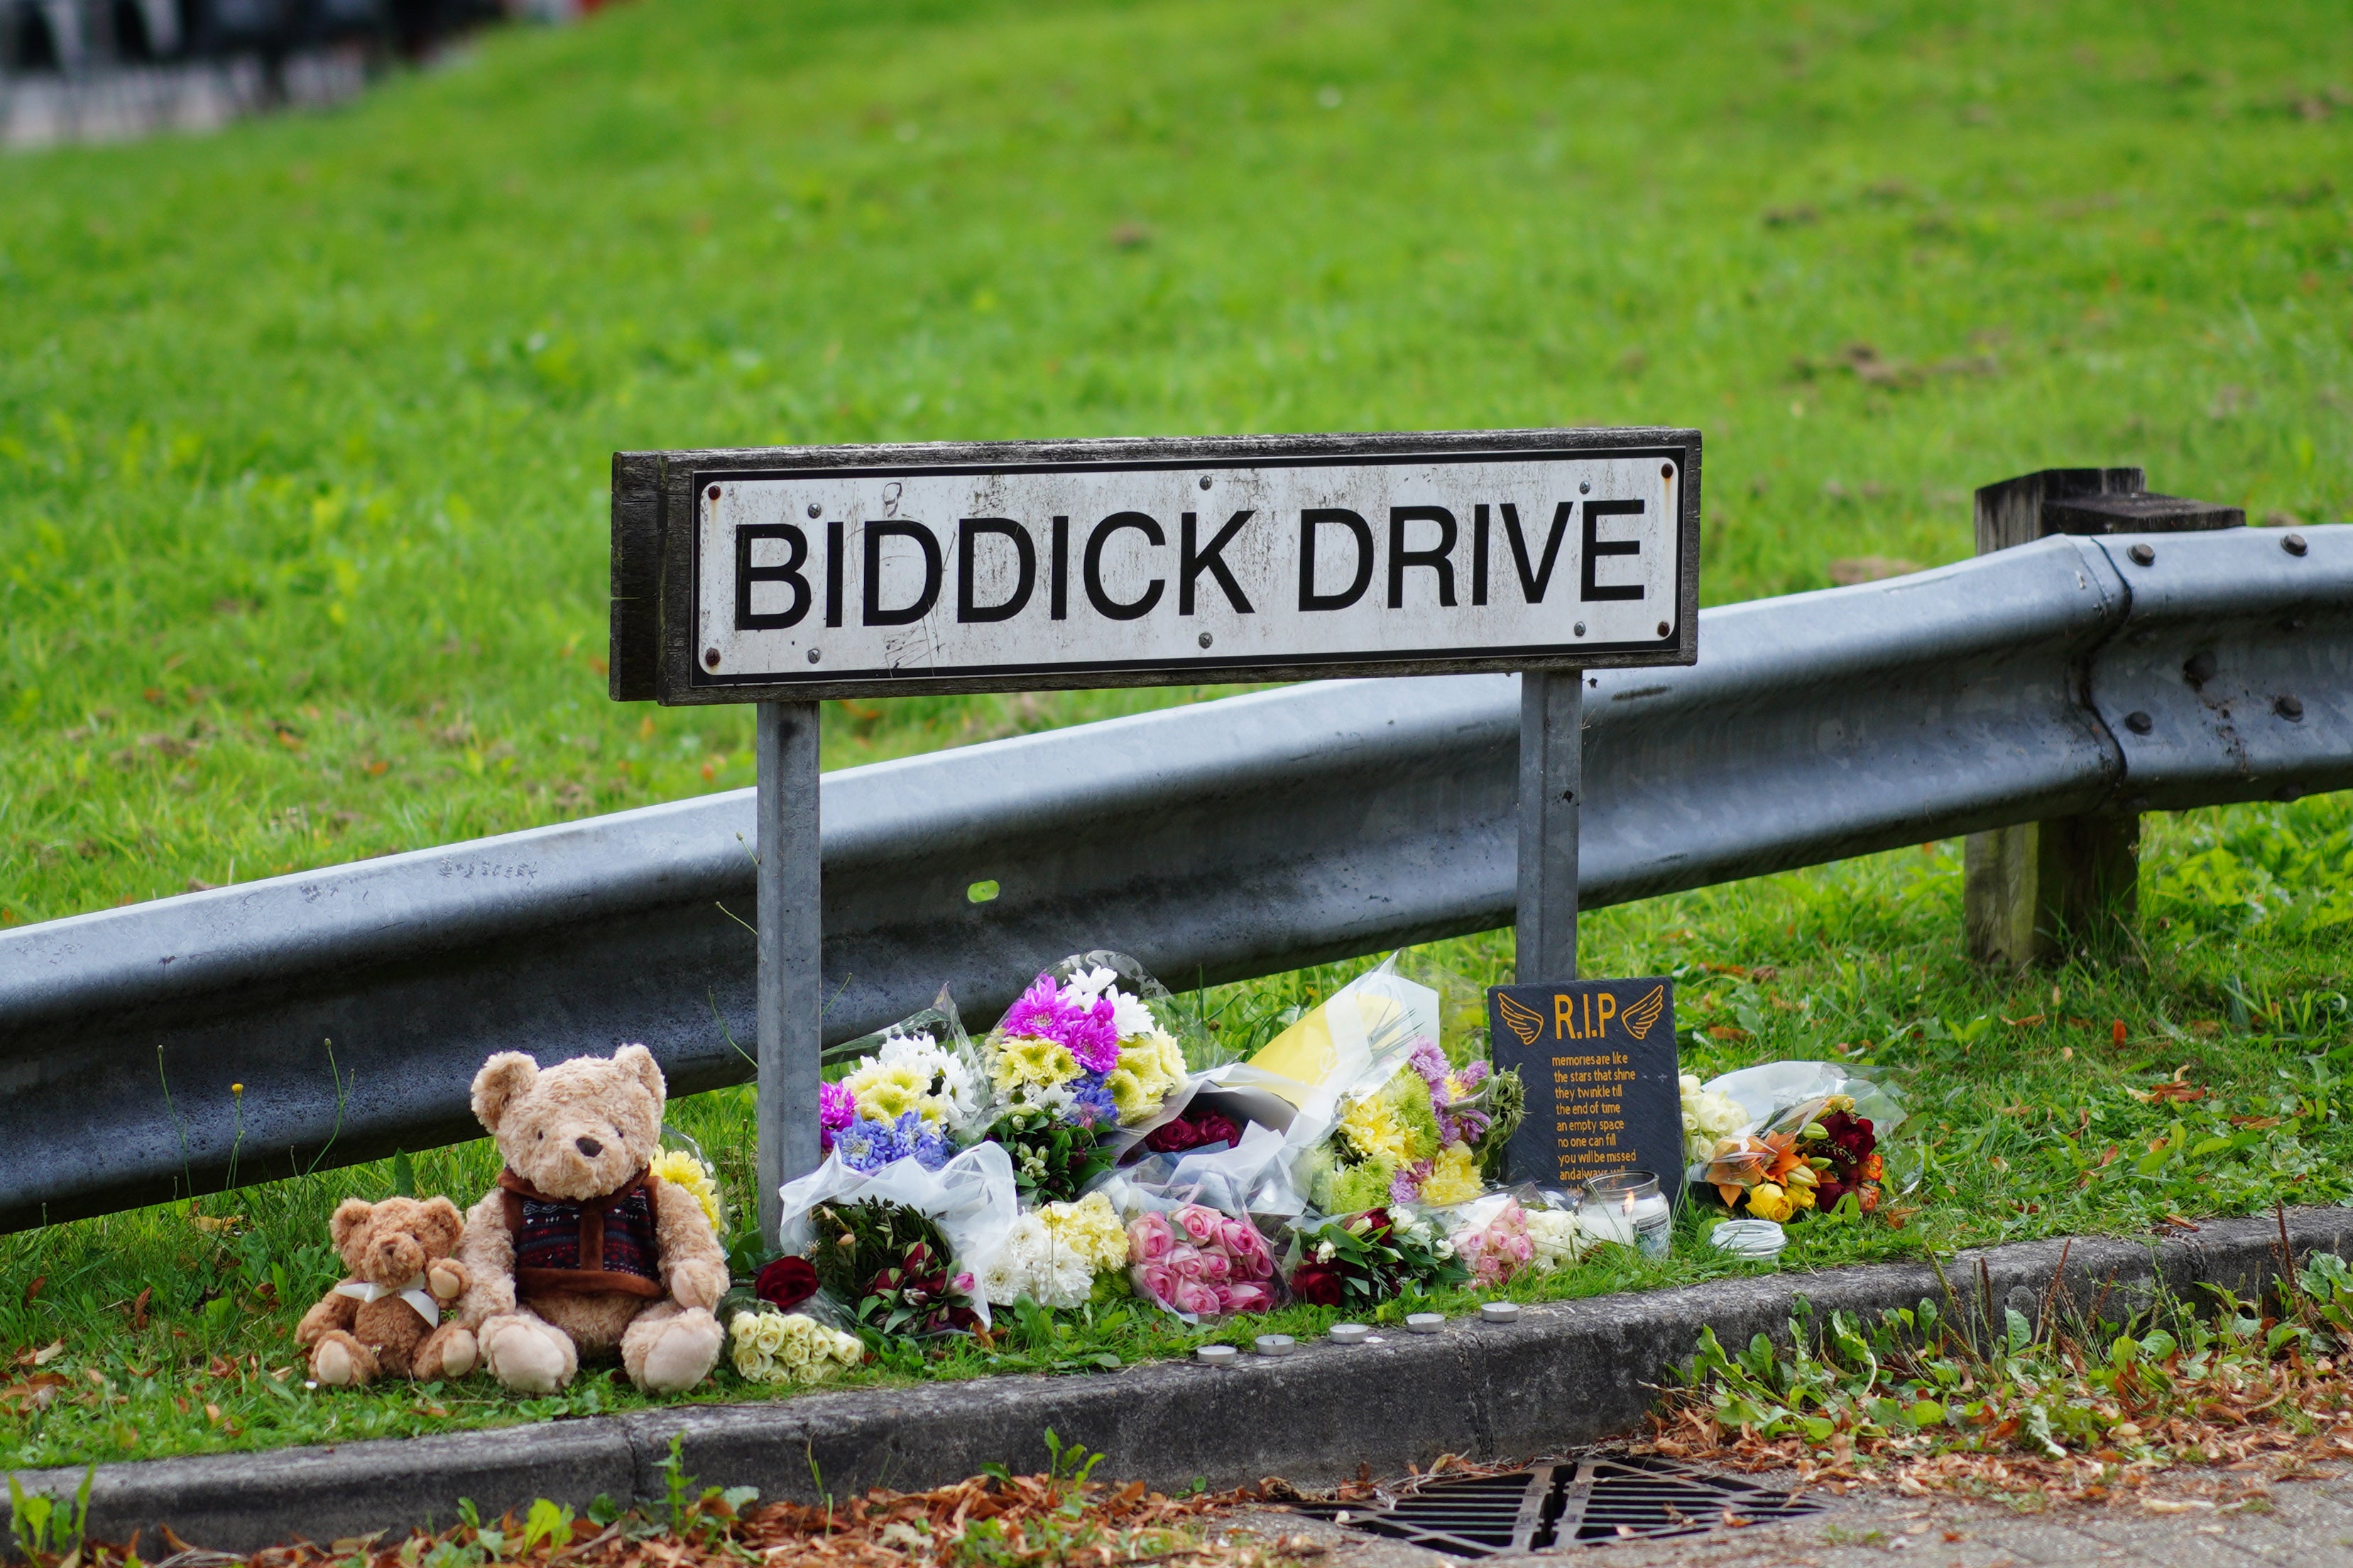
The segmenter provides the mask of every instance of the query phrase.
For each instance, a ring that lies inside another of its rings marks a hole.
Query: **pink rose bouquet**
[[[1200,1205],[1186,1205],[1172,1212],[1145,1211],[1128,1225],[1130,1279],[1139,1294],[1167,1310],[1193,1316],[1220,1316],[1234,1312],[1264,1310],[1274,1305],[1275,1262],[1269,1244],[1252,1225]]]
[[[1483,1225],[1460,1232],[1451,1237],[1459,1257],[1471,1267],[1472,1286],[1483,1289],[1506,1283],[1531,1263],[1536,1250],[1525,1211],[1516,1201],[1507,1203]]]

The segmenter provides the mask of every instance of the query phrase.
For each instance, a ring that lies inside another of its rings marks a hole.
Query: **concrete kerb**
[[[1044,1468],[1046,1429],[1106,1454],[1111,1473],[1173,1489],[1200,1479],[1219,1488],[1278,1474],[1305,1484],[1337,1480],[1364,1466],[1389,1474],[1451,1452],[1489,1458],[1555,1451],[1628,1430],[1640,1421],[1670,1368],[1686,1361],[1704,1325],[1735,1345],[1761,1331],[1783,1340],[1797,1297],[1823,1317],[1834,1310],[1870,1313],[1947,1298],[1936,1270],[1919,1264],[1891,1264],[1723,1280],[1696,1287],[1530,1307],[1511,1325],[1459,1320],[1433,1337],[1390,1332],[1380,1346],[1306,1345],[1296,1355],[1215,1369],[1172,1362],[1090,1376],[1029,1376],[809,1394],[784,1401],[674,1408],[438,1436],[99,1466],[91,1495],[90,1534],[116,1542],[167,1525],[188,1543],[243,1552],[301,1537],[321,1541],[455,1521],[461,1497],[490,1517],[544,1497],[581,1509],[598,1494],[653,1500],[664,1493],[660,1466],[679,1436],[684,1469],[706,1484],[755,1485],[764,1497],[814,1500],[880,1485],[911,1489],[948,1482],[999,1462],[1019,1471]],[[2263,1217],[2212,1222],[2175,1240],[2032,1242],[1962,1254],[1944,1266],[1957,1307],[1968,1315],[2014,1309],[2037,1321],[2046,1302],[2114,1317],[2149,1302],[2160,1289],[2194,1300],[2210,1285],[2253,1298],[2279,1272],[2280,1221]],[[2299,1258],[2319,1249],[2353,1257],[2353,1209],[2308,1208],[2286,1215],[2287,1241]],[[69,1498],[82,1469],[17,1472],[18,1484]]]

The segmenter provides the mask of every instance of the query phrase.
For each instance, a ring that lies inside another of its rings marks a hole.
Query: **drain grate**
[[[1298,1511],[1457,1557],[1488,1556],[1633,1538],[1654,1538],[1699,1532],[1733,1520],[1757,1524],[1812,1513],[1820,1506],[1811,1500],[1661,1459],[1630,1457],[1581,1458],[1500,1475],[1435,1481],[1384,1504],[1306,1503],[1291,1505]]]

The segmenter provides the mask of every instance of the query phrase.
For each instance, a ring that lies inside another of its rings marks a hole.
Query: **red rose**
[[[1176,1153],[1219,1142],[1236,1143],[1240,1142],[1240,1131],[1229,1118],[1208,1111],[1197,1120],[1177,1117],[1154,1130],[1144,1141],[1144,1147],[1154,1152]]]
[[[1300,1300],[1314,1305],[1335,1306],[1341,1303],[1344,1293],[1344,1280],[1338,1270],[1323,1264],[1306,1263],[1294,1271],[1290,1282],[1293,1293]]]
[[[818,1279],[813,1267],[805,1258],[791,1256],[777,1259],[763,1268],[755,1276],[754,1288],[757,1298],[788,1312],[808,1300],[818,1289]]]

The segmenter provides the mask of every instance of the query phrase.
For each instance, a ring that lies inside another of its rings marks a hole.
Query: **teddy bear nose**
[[[603,1146],[599,1142],[592,1137],[583,1136],[575,1140],[575,1145],[583,1155],[593,1158],[600,1153]]]

